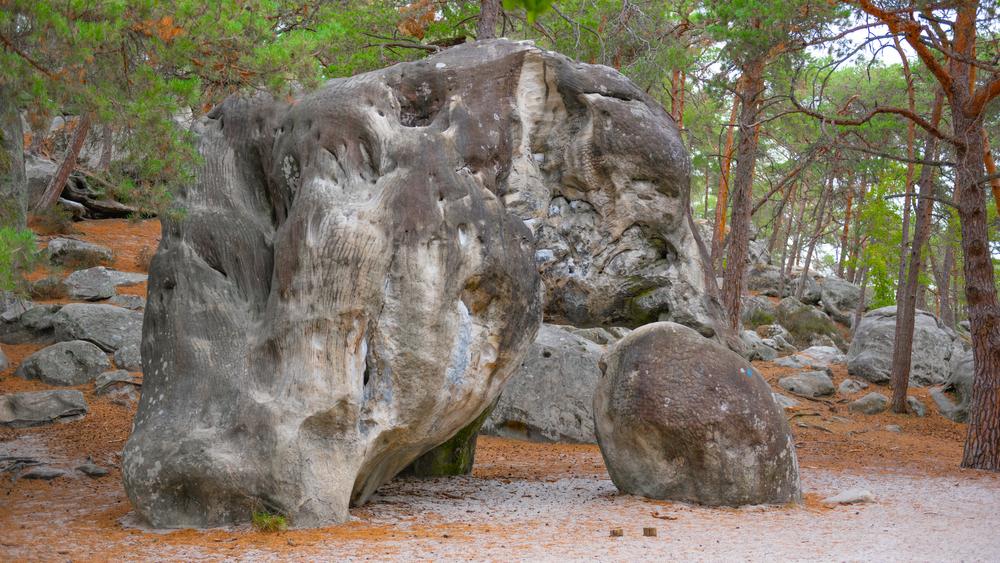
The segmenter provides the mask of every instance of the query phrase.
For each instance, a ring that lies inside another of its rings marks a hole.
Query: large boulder
[[[137,342],[141,336],[143,317],[143,313],[105,304],[93,304],[73,303],[64,306],[53,316],[52,321],[56,339],[61,341],[68,340],[84,340],[94,343],[106,352],[114,352],[128,344]]]
[[[747,273],[747,288],[762,295],[774,297],[782,297],[787,295],[787,289],[782,270],[778,267],[765,264],[756,264],[751,267]]]
[[[775,364],[785,367],[800,369],[806,369],[827,370],[833,364],[842,364],[846,362],[846,357],[838,348],[831,346],[812,346],[794,354],[777,360],[776,359]]]
[[[805,283],[802,294],[801,301],[809,305],[816,305],[820,303],[822,294],[820,285],[817,281],[815,276],[811,274],[804,274],[800,273],[796,278],[789,283],[787,290],[787,295],[794,296],[798,294],[800,284]]]
[[[754,331],[745,330],[740,333],[740,337],[744,345],[745,356],[751,361],[757,360],[770,361],[778,357],[778,350],[767,343]]]
[[[764,325],[770,325],[774,323],[777,317],[777,311],[775,306],[770,300],[765,297],[757,296],[748,296],[743,299],[741,310],[741,316],[743,324],[749,328],[755,328]]]
[[[543,324],[533,344],[513,377],[504,390],[497,405],[483,427],[482,432],[494,435],[539,441],[592,443],[596,441],[593,425],[593,395],[600,373],[598,366],[604,347],[558,326]]]
[[[99,375],[110,368],[111,364],[106,354],[93,343],[77,340],[57,343],[43,349],[27,357],[18,368],[14,375],[28,379],[36,379],[51,385],[71,386],[84,384],[94,380]]]
[[[27,189],[27,200],[29,208],[33,208],[41,199],[51,179],[56,173],[58,168],[58,164],[49,159],[27,153],[24,155],[24,168],[26,177]]]
[[[0,342],[7,344],[49,344],[55,341],[53,321],[54,316],[60,309],[62,305],[39,305],[26,301],[17,301],[0,314]]]
[[[811,398],[832,395],[834,391],[834,386],[832,380],[826,372],[822,371],[807,371],[780,378],[778,383],[781,388],[787,391],[800,396]]]
[[[0,395],[0,427],[5,426],[15,428],[21,428],[49,424],[55,422],[67,422],[81,418],[88,410],[87,406],[82,393],[76,390],[54,390],[50,391],[27,392],[4,395]]]
[[[820,289],[821,293],[821,301],[825,312],[833,319],[849,326],[852,324],[854,314],[862,298],[861,288],[854,284],[834,276],[821,279]]]
[[[692,330],[673,323],[654,323],[637,329],[611,347],[604,359],[603,375],[598,384],[594,399],[595,424],[600,448],[612,480],[621,491],[653,498],[713,505],[782,504],[801,499],[797,460],[791,433],[782,408],[777,405],[767,382],[742,357],[704,338]]]
[[[454,437],[492,404],[534,340],[542,312],[539,270],[546,283],[548,318],[584,321],[579,325],[635,324],[660,318],[676,319],[711,334],[698,257],[685,224],[688,196],[688,161],[675,126],[666,112],[639,88],[610,68],[581,64],[526,44],[500,40],[461,45],[423,60],[332,82],[292,102],[232,98],[197,123],[200,177],[177,196],[184,213],[164,216],[163,240],[151,266],[142,346],[143,392],[122,463],[124,487],[138,514],[157,527],[204,526],[247,520],[255,509],[283,513],[296,527],[347,520],[349,503],[362,503],[381,485],[420,455]],[[771,427],[773,413],[784,421],[760,376],[719,375],[733,389],[726,403],[744,414],[700,413],[706,431],[725,426],[744,440],[708,480],[725,491],[723,502],[776,502],[798,495],[786,426]],[[739,472],[737,484],[723,485],[726,471]],[[696,385],[698,396],[717,396]],[[752,410],[765,429],[753,427]]]
[[[786,297],[780,301],[777,307],[777,315],[779,323],[789,331],[800,348],[809,346],[817,336],[825,335],[837,340],[841,339],[833,322],[823,311],[800,301],[793,297]]]
[[[931,390],[931,396],[942,415],[955,422],[964,422],[968,419],[969,407],[971,402],[974,377],[974,359],[972,350],[959,346],[953,348],[953,352],[950,361],[950,374],[942,387]],[[955,401],[945,392],[952,392],[956,397]]]
[[[847,354],[848,370],[850,374],[875,383],[884,383],[890,380],[896,319],[896,306],[889,306],[870,311],[863,316],[856,330]],[[943,383],[951,372],[951,357],[956,334],[948,328],[929,312],[917,310],[915,318],[911,363],[910,382],[917,385],[931,385]]]

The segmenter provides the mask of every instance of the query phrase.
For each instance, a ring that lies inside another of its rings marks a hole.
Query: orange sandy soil
[[[415,515],[407,521],[390,524],[376,521],[369,506],[352,509],[353,522],[319,529],[264,533],[247,528],[153,532],[136,527],[121,481],[120,456],[135,410],[94,395],[90,384],[76,387],[83,392],[91,411],[81,420],[30,429],[0,429],[0,450],[34,454],[57,467],[71,469],[89,457],[112,472],[104,478],[90,479],[77,472],[51,481],[14,480],[9,474],[0,474],[0,560],[124,560],[141,558],[212,559],[270,557],[310,559],[330,546],[358,540],[365,548],[358,558],[390,558],[408,541],[476,542],[483,534],[502,538],[508,530],[470,514],[467,522],[439,521],[432,515]],[[801,405],[787,412],[797,443],[803,476],[812,471],[942,477],[964,481],[999,481],[994,476],[958,469],[966,427],[939,416],[924,388],[912,392],[926,404],[931,414],[926,418],[889,414],[870,416],[848,413],[846,399],[838,397],[813,401],[795,397]],[[608,479],[596,445],[540,444],[480,436],[473,479],[506,483],[513,481],[548,482],[581,477]],[[78,224],[78,238],[111,246],[116,252],[114,268],[137,272],[135,260],[144,247],[156,245],[160,232],[157,220],[134,223],[126,221],[97,221]],[[13,377],[13,367],[0,374],[0,393],[47,389],[45,384]],[[802,506],[778,509],[822,514],[836,510],[822,506],[816,493],[809,493]],[[41,347],[32,345],[2,346],[14,366]],[[756,366],[775,387],[778,378],[794,370],[759,361]],[[847,377],[845,366],[835,366],[835,385]],[[884,430],[890,423],[902,427],[900,434]],[[888,390],[873,385],[859,394]]]

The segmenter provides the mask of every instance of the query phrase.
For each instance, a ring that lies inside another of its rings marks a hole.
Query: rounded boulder
[[[623,492],[653,498],[719,506],[797,503],[801,498],[798,465],[790,428],[766,381],[739,355],[676,323],[658,322],[637,329],[611,347],[601,362],[603,374],[598,383],[594,399],[595,428],[600,448],[613,483]]]

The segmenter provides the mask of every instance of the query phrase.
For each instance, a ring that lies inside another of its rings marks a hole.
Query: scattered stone
[[[116,367],[132,372],[142,372],[141,346],[139,342],[130,342],[117,350],[114,354],[114,361]]]
[[[827,373],[820,371],[806,371],[790,376],[780,378],[778,383],[780,387],[793,394],[809,398],[815,398],[833,394],[834,390],[833,382]]]
[[[870,491],[862,489],[850,489],[822,500],[822,504],[839,505],[848,505],[855,504],[872,503],[876,502],[876,498]]]
[[[661,322],[642,326],[615,344],[604,357],[603,376],[599,379],[594,398],[595,423],[600,449],[613,482],[622,492],[654,498],[711,505],[780,504],[800,501],[801,494],[795,450],[789,426],[765,379],[741,356],[676,323]]]
[[[889,399],[885,396],[876,392],[872,392],[852,402],[848,406],[849,410],[853,412],[858,412],[870,415],[878,414],[885,411],[889,404]]]
[[[896,306],[889,306],[870,311],[865,314],[856,330],[847,355],[849,373],[875,383],[884,383],[890,380],[896,319]],[[929,312],[917,310],[915,320],[910,377],[911,385],[934,385],[944,383],[951,372],[950,360],[956,334],[948,328]]]
[[[774,363],[781,366],[799,369],[828,370],[832,364],[841,364],[845,362],[846,358],[842,352],[837,348],[832,346],[812,346],[793,355],[778,359]]]
[[[0,342],[7,344],[24,344],[28,343],[42,345],[49,344],[55,341],[52,320],[56,312],[60,309],[62,305],[37,305],[30,302],[21,302],[7,309],[0,317]]]
[[[797,400],[782,394],[776,392],[772,394],[777,404],[784,409],[794,408],[800,404]]]
[[[52,480],[66,475],[66,471],[46,466],[35,466],[18,475],[18,479],[45,480]]]
[[[898,425],[892,424],[894,425],[886,425],[885,428],[886,431],[896,433],[901,433],[902,431],[901,427]]]
[[[49,424],[55,422],[65,422],[81,418],[88,410],[87,406],[82,393],[76,390],[53,390],[49,391],[26,392],[4,395],[0,395],[0,426],[20,428]]]
[[[787,297],[778,304],[777,310],[779,323],[789,331],[793,337],[796,345],[802,346],[808,344],[818,335],[828,335],[835,339],[840,338],[832,321],[823,311],[797,300],[793,297]]]
[[[114,370],[103,373],[94,381],[95,395],[104,395],[117,388],[125,387],[132,388],[141,386],[142,382],[127,371],[123,370]]]
[[[772,325],[775,321],[777,314],[776,307],[770,300],[765,297],[759,296],[750,296],[745,298],[742,307],[742,320],[745,326],[753,328],[763,325]]]
[[[594,443],[593,393],[600,375],[598,363],[605,349],[583,337],[554,325],[543,324],[525,358],[505,388],[495,408],[484,424],[481,432],[492,435],[546,442]]]
[[[851,395],[869,387],[868,383],[848,378],[843,381],[838,387],[838,393],[842,395]]]
[[[7,357],[0,347],[0,372],[5,371],[11,366]]]
[[[50,261],[55,264],[67,266],[88,265],[94,265],[104,262],[112,262],[113,254],[110,248],[78,240],[65,238],[57,238],[49,241],[46,249]]]
[[[747,356],[747,359],[751,361],[756,360],[771,361],[778,357],[778,351],[765,343],[755,331],[745,330],[740,333],[741,339],[744,343]]]
[[[88,340],[108,352],[114,352],[130,343],[137,343],[141,338],[143,314],[138,312],[110,305],[73,303],[64,306],[53,318],[55,337],[60,340]]]
[[[118,294],[110,298],[109,303],[110,304],[133,310],[141,310],[145,308],[146,304],[146,299],[140,296],[127,294]]]
[[[926,416],[927,411],[925,405],[917,398],[912,396],[908,396],[906,400],[909,411],[913,414],[918,417],[922,417]]]
[[[99,478],[109,474],[109,470],[91,462],[87,462],[76,467],[75,469],[92,478]]]
[[[15,373],[19,377],[39,380],[50,385],[68,386],[79,385],[90,382],[100,374],[112,366],[107,356],[100,348],[89,342],[75,340],[56,343],[29,356],[23,361]]]

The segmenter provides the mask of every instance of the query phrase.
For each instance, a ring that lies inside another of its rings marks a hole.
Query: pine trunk
[[[477,40],[493,39],[496,38],[496,29],[499,18],[501,4],[501,0],[481,0],[480,5],[480,13],[477,25]]]
[[[102,150],[99,163],[99,170],[106,173],[110,168],[113,149],[113,132],[110,124],[104,124],[102,128]]]
[[[35,207],[36,212],[44,211],[54,205],[58,200],[69,177],[75,168],[79,154],[90,130],[92,117],[91,113],[85,113],[78,121],[70,144],[67,148],[66,153],[56,173],[50,181],[43,195]]]
[[[723,305],[729,317],[729,326],[734,330],[739,330],[741,314],[741,298],[744,290],[745,266],[748,254],[752,204],[752,192],[758,140],[758,117],[764,85],[763,80],[764,61],[762,57],[752,61],[744,67],[742,77],[741,104],[738,128],[737,163],[733,178],[733,189],[732,222],[727,252],[723,288]]]
[[[726,141],[722,153],[722,160],[720,170],[720,178],[715,211],[715,227],[713,233],[711,252],[712,263],[715,270],[719,272],[726,228],[726,216],[729,192],[731,163],[733,154],[735,122],[738,114],[740,95],[739,86],[737,94],[734,98],[727,131]]]
[[[910,373],[916,305],[918,296],[919,275],[922,264],[922,250],[930,233],[935,186],[934,175],[936,168],[931,166],[923,166],[918,182],[919,192],[915,230],[910,249],[909,259],[905,261],[907,265],[905,283],[901,276],[897,291],[897,310],[892,363],[891,368],[891,383],[893,391],[891,406],[892,411],[901,414],[906,413],[907,406],[906,401]],[[924,144],[924,160],[933,160],[937,153],[937,138],[928,134]],[[935,98],[932,113],[932,122],[936,125],[940,123],[944,96],[943,92],[939,90]],[[904,238],[906,235],[906,219],[904,219]],[[900,255],[901,264],[906,255]]]

